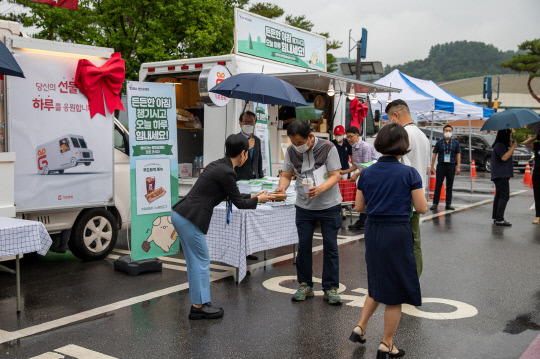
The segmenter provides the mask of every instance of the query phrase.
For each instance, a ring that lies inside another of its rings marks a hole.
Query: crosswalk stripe
[[[110,356],[94,351],[78,346],[71,344],[55,350],[53,351],[60,353],[79,359],[117,359],[117,358]]]

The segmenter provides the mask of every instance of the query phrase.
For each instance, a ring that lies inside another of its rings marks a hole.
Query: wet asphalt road
[[[346,230],[347,218],[340,234],[340,279],[345,304],[340,307],[328,306],[319,295],[302,303],[292,303],[287,290],[294,291],[295,268],[291,259],[279,260],[292,252],[290,247],[268,251],[268,257],[278,262],[248,261],[253,266],[251,272],[238,286],[223,268],[211,268],[213,278],[224,277],[211,283],[212,301],[225,308],[225,318],[213,321],[188,321],[189,298],[187,289],[178,286],[188,282],[182,263],[172,262],[161,272],[133,277],[114,271],[112,259],[88,263],[82,262],[70,255],[50,254],[45,257],[29,256],[22,260],[22,283],[23,309],[19,318],[15,313],[15,289],[14,276],[0,272],[0,343],[3,331],[15,332],[25,328],[40,328],[74,314],[120,302],[118,306],[102,310],[98,315],[77,323],[71,317],[61,327],[0,344],[0,358],[103,358],[107,355],[114,358],[323,358],[374,358],[383,331],[383,306],[376,312],[370,323],[365,346],[349,342],[347,338],[360,316],[363,294],[367,288],[362,232]],[[459,211],[464,206],[492,199],[492,183],[482,177],[474,181],[475,194],[464,192],[470,186],[466,176],[458,176],[453,204],[459,209],[455,213],[425,216],[421,227],[423,240],[424,270],[420,283],[425,304],[417,310],[411,308],[404,314],[395,338],[396,344],[407,352],[406,358],[519,358],[540,332],[540,227],[530,224],[534,216],[532,190],[521,184],[521,176],[511,182],[511,191],[524,191],[511,197],[506,213],[512,227],[496,227],[491,222],[491,203]],[[322,251],[314,253],[314,276],[320,279],[322,268]],[[69,352],[67,344],[96,352],[92,356]],[[115,255],[121,255],[125,244],[121,237]],[[322,244],[320,237],[315,239],[314,245]],[[164,296],[154,292],[165,289]]]

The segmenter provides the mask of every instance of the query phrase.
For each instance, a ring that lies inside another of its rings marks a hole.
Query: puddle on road
[[[538,331],[536,330],[540,330],[540,325],[538,324],[540,321],[540,314],[537,313],[535,316],[532,314],[527,314],[521,315],[507,323],[505,328],[503,332],[511,334],[519,334],[523,332],[528,329]],[[533,320],[533,316],[534,316],[536,320]]]

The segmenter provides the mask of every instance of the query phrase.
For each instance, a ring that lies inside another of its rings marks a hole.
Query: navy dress
[[[396,305],[405,303],[417,306],[421,306],[421,294],[413,248],[413,236],[410,224],[410,216],[412,212],[412,204],[411,191],[422,188],[422,180],[415,168],[401,164],[394,156],[382,156],[376,163],[362,171],[359,177],[358,188],[363,193],[366,204],[367,223],[365,229],[365,241],[366,251],[365,256],[367,267],[369,296],[378,302],[388,305]]]

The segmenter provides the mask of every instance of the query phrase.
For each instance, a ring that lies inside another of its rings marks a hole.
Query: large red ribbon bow
[[[119,52],[115,52],[111,57],[103,66],[97,67],[88,60],[84,59],[79,60],[76,72],[75,79],[76,84],[79,89],[88,99],[91,119],[97,112],[105,116],[105,102],[110,113],[117,109],[125,111],[119,95],[125,78],[125,63]]]

